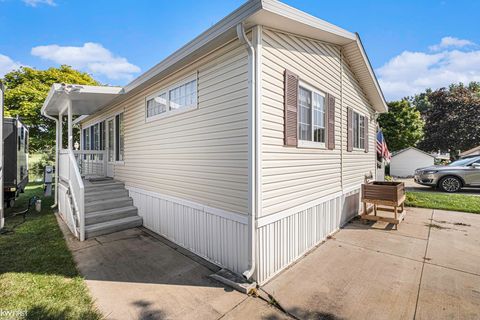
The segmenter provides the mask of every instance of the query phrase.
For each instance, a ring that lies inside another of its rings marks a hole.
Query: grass
[[[40,197],[42,201],[42,211],[38,213],[32,209],[27,216],[26,222],[16,227],[13,232],[0,235],[0,320],[4,311],[16,311],[21,312],[15,317],[6,317],[14,319],[18,318],[29,319],[101,319],[100,313],[95,309],[87,288],[75,265],[72,255],[67,246],[51,208],[52,198],[46,198]],[[6,210],[6,228],[10,229],[16,224],[23,220],[22,216],[8,217],[13,212],[17,212],[26,207],[29,198],[34,195],[41,196],[43,190],[41,184],[30,184],[26,189],[24,194],[18,199],[15,208]]]
[[[406,199],[405,206],[416,207],[438,209],[466,212],[480,214],[480,197],[476,196],[457,194],[447,194],[428,192],[412,192],[408,191],[406,195]]]

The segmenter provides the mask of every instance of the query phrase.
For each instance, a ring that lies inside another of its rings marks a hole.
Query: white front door
[[[114,176],[114,172],[115,150],[115,134],[114,122],[115,124],[114,118],[109,118],[111,119],[107,119],[107,149],[106,147],[107,153],[107,177],[112,177]]]

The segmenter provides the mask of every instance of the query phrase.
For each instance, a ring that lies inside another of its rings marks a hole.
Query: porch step
[[[85,185],[85,194],[89,194],[103,191],[112,190],[120,190],[125,188],[123,183],[118,181],[112,180],[110,182],[94,183],[89,183]]]
[[[85,219],[85,225],[87,226],[95,224],[102,223],[108,221],[116,220],[128,217],[137,216],[137,208],[133,206],[129,206],[127,207],[117,208],[100,211],[89,213],[86,214]]]
[[[123,188],[119,188],[117,189],[113,189],[94,192],[89,192],[85,193],[85,197],[86,203],[88,203],[101,200],[105,200],[115,198],[128,197],[129,195],[128,190],[127,190]]]
[[[142,217],[135,215],[136,216],[124,217],[126,218],[117,219],[95,224],[89,225],[85,227],[85,237],[90,238],[111,233],[140,226],[142,225]]]
[[[114,198],[102,200],[99,200],[85,203],[85,213],[89,213],[93,212],[106,210],[111,209],[125,207],[134,205],[133,204],[133,200],[129,197],[123,196],[125,197]]]

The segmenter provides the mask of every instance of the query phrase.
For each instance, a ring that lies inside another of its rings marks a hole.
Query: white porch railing
[[[59,211],[64,214],[68,225],[72,232],[82,241],[85,239],[85,212],[84,207],[85,203],[84,198],[84,184],[73,151],[68,149],[64,149],[59,152],[59,177],[61,181],[68,184],[68,188],[59,188]]]
[[[86,150],[76,150],[72,152],[75,156],[75,159],[80,172],[80,175],[87,178],[104,177],[107,175],[107,156],[106,151]]]

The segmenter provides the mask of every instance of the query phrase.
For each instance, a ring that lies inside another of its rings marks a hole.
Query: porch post
[[[72,103],[69,99],[68,104],[68,111],[67,109],[68,117],[68,148],[69,150],[73,150],[73,137],[72,118]]]

